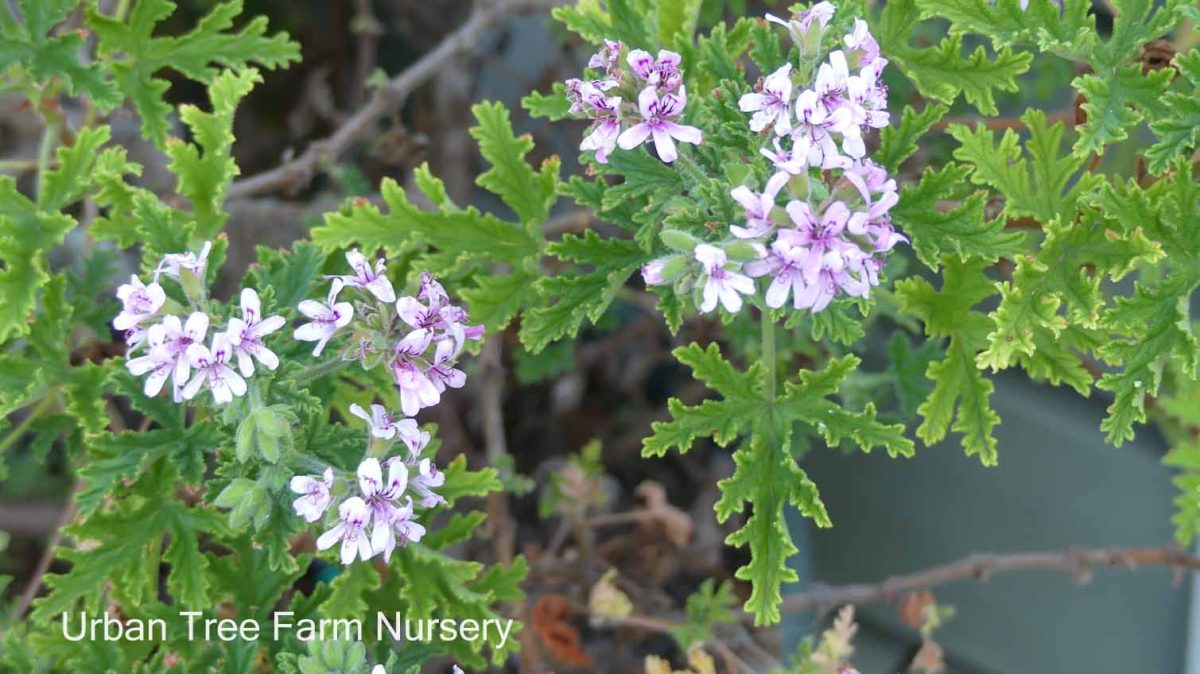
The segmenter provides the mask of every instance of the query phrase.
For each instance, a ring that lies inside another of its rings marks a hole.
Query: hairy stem
[[[344,359],[339,356],[328,360],[317,363],[307,367],[298,374],[297,380],[305,383],[339,371],[350,362]]]
[[[0,442],[0,454],[2,454],[10,448],[28,429],[32,423],[52,409],[56,401],[56,397],[53,392],[49,392],[26,416],[22,421],[17,424]]]
[[[768,310],[763,309],[761,313],[761,337],[762,361],[764,368],[764,392],[767,398],[772,404],[775,400],[777,380],[776,363],[775,325]]]

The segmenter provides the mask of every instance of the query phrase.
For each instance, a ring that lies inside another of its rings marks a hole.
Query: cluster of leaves
[[[242,2],[222,2],[185,35],[163,36],[155,27],[175,9],[169,0],[121,2],[128,16],[102,14],[94,2],[26,0],[0,10],[0,67],[4,88],[24,92],[47,124],[34,195],[23,194],[13,177],[0,177],[0,345],[0,448],[41,456],[62,451],[72,476],[75,514],[55,554],[70,570],[45,576],[46,594],[35,602],[27,620],[6,625],[2,656],[6,668],[18,671],[179,671],[254,671],[268,660],[285,672],[342,672],[349,663],[381,662],[392,671],[414,671],[428,657],[448,653],[464,664],[484,666],[484,646],[499,663],[517,643],[461,641],[408,646],[394,653],[392,643],[302,643],[296,639],[209,643],[190,640],[180,610],[269,624],[273,610],[289,610],[300,618],[356,617],[392,611],[409,618],[496,618],[501,603],[519,599],[526,563],[490,567],[454,558],[445,551],[477,532],[484,514],[460,508],[421,541],[397,552],[387,573],[365,563],[342,570],[315,556],[291,507],[290,476],[332,465],[352,472],[362,455],[367,430],[337,421],[351,403],[368,404],[393,389],[364,372],[335,372],[328,363],[312,364],[307,347],[284,338],[272,345],[284,365],[254,378],[250,395],[220,409],[180,406],[166,397],[148,398],[123,366],[121,337],[109,328],[118,307],[109,289],[131,272],[149,274],[164,254],[195,250],[205,241],[215,241],[206,268],[212,282],[226,257],[224,196],[239,170],[232,158],[234,110],[261,78],[251,64],[271,68],[298,59],[298,45],[283,35],[268,36],[265,17],[252,19],[233,30]],[[323,273],[342,270],[342,255],[301,241],[286,252],[262,248],[241,285],[257,289],[265,312],[295,319],[297,302],[322,293]],[[485,154],[506,168],[480,180],[528,201],[513,206],[526,223],[542,222],[557,170],[552,163],[526,183],[511,183],[526,148],[510,134],[481,138]],[[135,183],[142,169],[113,138],[101,115],[128,101],[140,114],[142,135],[159,146],[176,181],[175,195],[159,195]],[[166,620],[168,643],[66,639],[59,623],[63,615],[107,610],[132,618]],[[445,469],[446,512],[460,500],[502,489],[496,469],[470,470],[461,456]],[[207,87],[209,106],[169,105],[160,71],[167,67]],[[48,257],[76,229],[95,243],[76,268],[52,270]],[[444,217],[428,230],[465,238],[473,211],[460,212],[442,199]],[[90,111],[79,129],[61,115],[53,97],[77,94]],[[501,223],[493,218],[474,244],[495,253]],[[63,23],[81,19],[95,38],[95,50],[88,55],[82,34]],[[537,253],[533,237],[519,228],[512,242],[524,254]],[[489,129],[508,128],[504,110],[492,107]],[[218,316],[233,313],[229,303],[213,299],[204,308]],[[317,579],[315,590],[298,592],[296,582],[306,576]],[[23,409],[22,421],[11,429],[7,416]],[[453,259],[429,262],[436,269],[453,269]],[[81,223],[83,200],[95,206]]]

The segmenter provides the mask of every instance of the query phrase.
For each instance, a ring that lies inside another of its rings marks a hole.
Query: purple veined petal
[[[792,284],[792,279],[780,276],[773,279],[765,295],[765,300],[768,307],[775,308],[780,308],[786,302],[791,290]]]
[[[277,369],[280,363],[278,356],[270,349],[262,345],[258,345],[252,355],[260,363],[269,370],[273,371]]]
[[[821,223],[827,232],[840,233],[844,227],[850,216],[850,211],[844,202],[838,201],[834,201],[827,206],[822,216]]]
[[[345,285],[344,281],[339,278],[333,278],[330,287],[327,297],[326,305],[334,305],[338,296]]]
[[[317,300],[307,299],[300,302],[297,307],[298,311],[306,317],[314,319],[320,318],[326,316],[329,312],[329,308]]]
[[[208,347],[198,343],[194,343],[189,345],[185,353],[192,366],[199,368],[203,368],[213,362],[213,356]]]
[[[666,163],[673,163],[678,156],[675,145],[670,133],[664,128],[655,128],[652,133],[655,149],[660,159]]]
[[[337,542],[341,540],[347,527],[345,523],[340,522],[317,538],[316,545],[319,550],[327,550],[334,546]]]
[[[810,207],[807,202],[796,200],[792,200],[786,205],[785,209],[795,226],[804,230],[810,230],[815,229],[818,223],[812,212]]]
[[[743,112],[752,112],[761,110],[766,104],[767,97],[759,93],[747,93],[739,98],[739,109]]]
[[[249,288],[245,288],[241,291],[240,302],[243,318],[247,324],[252,324],[258,321],[261,316],[261,303],[258,295],[255,290]]]
[[[255,336],[260,338],[273,333],[280,329],[286,324],[286,320],[282,316],[274,315],[266,318],[250,328],[251,333]]]
[[[352,304],[342,302],[333,305],[334,316],[336,316],[334,323],[336,328],[342,328],[349,324],[353,317],[354,311]]]
[[[396,302],[396,308],[397,314],[405,323],[414,328],[420,328],[428,313],[428,309],[415,298],[410,296],[405,296],[400,298]]]
[[[627,56],[627,62],[630,67],[637,76],[642,79],[647,79],[650,75],[653,64],[653,57],[646,51],[640,49],[630,50]]]
[[[252,356],[248,350],[239,347],[236,351],[236,357],[238,368],[242,376],[249,378],[254,374],[255,368]]]
[[[382,490],[383,484],[383,480],[381,466],[378,460],[374,458],[367,458],[360,463],[357,469],[356,474],[360,490],[365,498],[368,500],[375,496]]]
[[[235,317],[229,319],[226,332],[230,341],[234,346],[238,346],[245,340],[247,336],[253,336],[249,332],[249,325],[243,320]]]
[[[293,334],[294,338],[300,341],[315,341],[327,339],[333,332],[333,328],[331,324],[314,322],[305,324],[295,329]]]
[[[620,134],[618,138],[618,145],[621,149],[628,150],[632,150],[646,141],[651,136],[651,129],[649,125],[645,123],[639,123],[627,129]]]
[[[204,339],[207,333],[209,326],[209,317],[206,313],[200,312],[193,312],[187,319],[183,326],[183,332],[194,341],[199,341]]]
[[[383,302],[392,302],[396,299],[393,287],[389,279],[384,276],[378,276],[365,285],[366,289],[379,300]]]
[[[759,214],[761,203],[759,197],[752,192],[749,187],[742,185],[731,190],[730,194],[733,199],[738,203],[748,212]]]
[[[232,368],[227,365],[218,366],[221,378],[233,395],[239,397],[244,395],[247,391],[247,385],[245,379]]]
[[[668,121],[664,126],[671,137],[682,142],[693,144],[701,144],[703,137],[701,130],[694,126],[682,125]]]
[[[638,101],[639,111],[644,120],[648,121],[657,117],[660,100],[654,86],[647,86],[638,94]]]
[[[207,378],[204,370],[198,370],[184,386],[180,390],[180,395],[183,400],[192,400],[204,384]]]

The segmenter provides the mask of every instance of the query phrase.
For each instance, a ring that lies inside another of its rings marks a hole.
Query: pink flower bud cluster
[[[763,79],[756,91],[740,97],[739,108],[751,115],[748,126],[771,144],[761,150],[774,171],[760,193],[743,184],[731,190],[731,197],[743,208],[743,222],[731,225],[726,242],[689,242],[676,233],[664,233],[664,241],[682,254],[654,261],[642,270],[647,284],[676,282],[697,288],[700,312],[710,312],[719,304],[733,314],[741,309],[744,297],[758,293],[755,277],[769,280],[762,300],[766,307],[779,308],[790,301],[794,308],[820,312],[839,294],[867,298],[889,251],[905,238],[894,230],[888,212],[898,201],[897,186],[884,169],[866,157],[865,134],[888,125],[887,90],[880,77],[886,64],[865,22],[858,18],[843,40],[845,48],[831,51],[810,82],[798,82],[796,69],[788,62]],[[821,2],[789,21],[767,17],[786,26],[803,53],[817,54],[833,12],[832,4]]]
[[[404,415],[413,416],[421,409],[437,404],[446,388],[460,388],[466,376],[454,366],[469,340],[479,340],[483,334],[483,325],[469,325],[466,311],[450,302],[444,289],[431,274],[423,273],[417,296],[397,297],[386,275],[386,262],[380,258],[373,266],[356,249],[345,256],[355,274],[330,277],[331,285],[325,301],[304,300],[297,309],[311,321],[294,330],[296,340],[315,342],[314,355],[319,355],[332,338],[352,323],[353,338],[341,356],[348,360],[360,360],[366,369],[382,363],[392,371]],[[347,287],[356,293],[357,304],[338,299]]]
[[[661,49],[656,57],[641,49],[625,51],[621,42],[606,40],[603,48],[589,59],[588,68],[598,76],[585,80],[572,78],[565,83],[570,113],[593,120],[592,126],[580,145],[580,151],[594,151],[597,163],[606,163],[610,154],[618,147],[624,150],[631,150],[648,141],[652,141],[659,158],[669,164],[679,157],[675,141],[694,144],[702,143],[702,133],[698,128],[678,123],[687,102],[686,88],[683,84],[680,54]]]
[[[160,393],[169,379],[172,383],[173,399],[177,402],[193,399],[202,390],[208,390],[216,404],[226,403],[247,391],[246,379],[254,375],[256,362],[272,371],[279,365],[278,357],[265,344],[266,337],[283,327],[284,319],[279,316],[262,316],[260,300],[254,289],[243,289],[240,296],[240,316],[231,317],[223,330],[215,331],[209,344],[205,344],[212,319],[203,309],[203,279],[211,244],[206,243],[200,253],[167,254],[156,269],[151,283],[145,284],[135,275],[116,291],[123,307],[111,324],[114,328],[125,331],[128,351],[127,369],[136,376],[144,376],[143,393],[152,397]],[[186,312],[175,302],[169,301],[160,280],[164,277],[173,279],[182,286],[193,310]],[[236,371],[230,364],[236,356]]]

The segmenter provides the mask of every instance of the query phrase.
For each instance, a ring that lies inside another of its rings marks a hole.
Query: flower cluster
[[[373,267],[360,252],[355,250],[345,256],[355,274],[330,277],[331,285],[325,301],[304,300],[297,309],[311,321],[294,330],[296,340],[315,342],[314,355],[320,355],[331,338],[345,327],[352,326],[354,336],[341,357],[350,360],[360,360],[366,369],[382,363],[389,367],[399,392],[402,412],[410,417],[421,409],[437,404],[446,388],[460,388],[466,376],[454,366],[468,340],[479,340],[483,334],[483,325],[469,325],[464,309],[450,303],[446,292],[432,275],[423,273],[417,296],[397,297],[386,275],[385,260],[379,259]],[[339,300],[340,293],[347,288],[357,291],[357,304]]]
[[[285,325],[282,316],[262,316],[260,298],[252,288],[243,289],[240,296],[240,317],[230,318],[224,329],[215,331],[206,346],[212,318],[203,310],[205,289],[203,281],[211,244],[206,242],[201,253],[167,254],[157,267],[149,284],[145,284],[135,275],[116,291],[123,307],[112,322],[114,328],[125,331],[129,358],[125,365],[132,374],[145,377],[143,391],[148,396],[158,396],[168,380],[172,382],[173,399],[177,402],[193,399],[201,390],[209,390],[215,403],[222,404],[246,393],[246,379],[254,375],[256,362],[272,371],[279,365],[278,357],[265,345],[264,339]],[[190,311],[168,297],[160,282],[164,277],[174,279],[181,287],[191,307]],[[236,371],[230,364],[236,356]]]
[[[435,490],[444,484],[445,476],[424,453],[432,436],[427,432],[420,430],[414,419],[392,416],[382,405],[372,405],[370,414],[360,406],[351,404],[350,413],[368,423],[367,457],[362,460],[353,476],[336,477],[332,468],[326,468],[320,476],[296,475],[290,482],[290,489],[299,495],[293,503],[294,512],[311,524],[323,519],[334,500],[334,494],[340,492],[346,495],[336,509],[337,519],[333,526],[318,538],[317,547],[325,551],[340,542],[340,559],[345,565],[359,558],[366,560],[380,553],[387,562],[396,547],[421,540],[425,533],[425,527],[415,520],[415,507],[430,508],[446,502]],[[386,455],[397,442],[403,447],[402,454],[381,460],[374,455]]]
[[[621,42],[606,40],[603,48],[590,59],[587,67],[599,75],[590,80],[570,79],[565,83],[570,112],[592,120],[592,126],[579,147],[584,151],[594,151],[597,162],[606,163],[610,153],[618,147],[629,151],[651,139],[660,160],[671,164],[679,155],[674,141],[696,144],[702,143],[702,133],[698,128],[678,123],[688,100],[680,67],[681,55],[671,51],[661,49],[656,57],[641,49],[625,51]]]
[[[357,250],[345,255],[354,274],[329,277],[330,289],[325,301],[305,300],[298,309],[311,320],[294,331],[296,339],[317,343],[313,355],[319,355],[331,339],[345,327],[352,334],[341,355],[342,360],[359,360],[365,369],[382,364],[390,369],[397,387],[401,414],[392,414],[383,405],[372,404],[369,412],[357,404],[349,406],[350,413],[368,423],[367,449],[354,475],[337,476],[331,467],[319,475],[297,475],[291,481],[290,488],[300,496],[292,503],[297,514],[312,524],[324,518],[338,494],[342,494],[334,525],[317,539],[318,548],[324,550],[340,543],[340,558],[344,564],[381,554],[387,561],[395,548],[422,539],[426,530],[415,518],[417,508],[432,508],[446,502],[436,491],[446,480],[425,452],[432,437],[411,418],[424,408],[437,404],[446,388],[463,387],[467,376],[455,366],[468,341],[482,339],[483,326],[469,325],[467,312],[450,302],[447,293],[433,276],[423,272],[417,295],[398,297],[386,274],[386,263],[381,259],[372,264]],[[357,294],[351,301],[339,301],[340,294],[348,288]],[[399,455],[388,456],[397,444],[402,448]]]
[[[843,37],[844,49],[831,50],[809,80],[798,82],[798,69],[788,62],[763,79],[755,91],[741,97],[738,108],[750,114],[749,127],[771,143],[760,151],[774,170],[760,193],[744,185],[731,190],[731,197],[744,209],[744,223],[729,226],[730,239],[722,243],[700,242],[678,232],[664,232],[664,242],[682,254],[652,262],[642,270],[648,284],[675,282],[696,287],[699,310],[709,313],[720,303],[728,312],[739,312],[745,297],[758,291],[753,278],[771,279],[764,297],[766,307],[780,308],[790,299],[794,308],[820,312],[840,293],[867,298],[889,251],[905,238],[896,232],[887,213],[898,200],[896,182],[866,156],[865,134],[888,125],[887,90],[880,77],[887,63],[863,20],[857,18],[850,33]],[[786,26],[806,63],[816,62],[835,9],[828,2],[821,2],[787,21],[768,15],[768,20]]]

